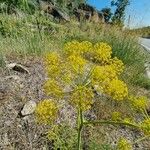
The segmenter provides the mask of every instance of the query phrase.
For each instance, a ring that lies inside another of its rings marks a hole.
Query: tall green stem
[[[82,124],[86,125],[93,124],[93,125],[98,124],[104,124],[117,125],[125,125],[131,127],[137,128],[138,130],[139,126],[131,123],[123,122],[110,121],[108,120],[109,121],[105,120],[99,120],[97,121],[87,121]]]
[[[81,134],[83,126],[83,117],[81,108],[79,108],[78,113],[78,150],[81,150]]]

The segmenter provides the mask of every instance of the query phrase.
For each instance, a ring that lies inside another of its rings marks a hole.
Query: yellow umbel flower
[[[36,108],[35,112],[38,122],[46,124],[50,124],[51,123],[57,118],[58,108],[55,102],[51,100],[47,99],[45,100],[44,100],[40,102],[39,103]]]
[[[130,96],[129,99],[134,109],[138,110],[142,110],[147,108],[146,107],[148,106],[148,99],[147,98],[143,96],[139,97]]]
[[[116,111],[112,113],[112,120],[116,121],[120,121],[121,119],[121,113]]]
[[[114,100],[119,100],[117,101],[124,100],[124,98],[128,96],[128,90],[127,86],[123,81],[116,79],[115,79],[111,81],[107,84],[108,85],[104,87],[104,92],[105,90],[106,94],[110,95]]]
[[[70,101],[75,107],[80,108],[84,111],[90,109],[92,104],[93,104],[93,100],[94,96],[93,91],[91,88],[88,88],[84,86],[77,86],[73,93],[72,94],[70,98]]]
[[[116,58],[111,59],[110,62],[111,67],[112,65],[113,70],[115,70],[117,75],[120,75],[123,71],[124,69],[124,65],[122,61],[115,57]]]
[[[61,69],[59,65],[50,65],[46,67],[46,72],[47,70],[48,77],[52,78],[56,78],[60,75],[61,71]]]
[[[132,146],[126,139],[122,138],[118,141],[117,148],[117,150],[132,150]]]
[[[57,98],[62,97],[63,93],[63,91],[59,84],[58,84],[56,80],[52,79],[50,79],[46,81],[43,87],[45,91],[46,94],[50,96],[55,97]]]
[[[87,41],[82,41],[80,44],[81,51],[80,49],[81,53],[82,54],[83,54],[87,52],[90,52],[91,51],[93,46],[91,42]]]
[[[56,78],[61,72],[61,67],[60,66],[61,62],[60,57],[57,53],[53,52],[49,53],[48,53],[45,58],[45,63],[46,67],[45,67],[49,77],[51,77]]]
[[[79,42],[75,40],[74,41],[68,42],[64,45],[64,52],[68,55],[76,54],[80,55],[80,42]]]
[[[127,117],[123,119],[123,121],[124,123],[135,124],[134,120],[131,118]]]
[[[81,57],[82,56],[75,55],[71,55],[67,58],[68,68],[71,68],[69,69],[76,73],[83,73],[86,63],[86,60]]]
[[[101,67],[105,68],[102,70],[104,70],[104,74],[111,80],[113,79],[117,79],[117,75],[116,71],[112,65],[108,65],[104,66]]]
[[[144,133],[144,134],[149,135],[150,135],[150,118],[146,119],[142,122],[140,126],[142,130]]]
[[[91,53],[93,58],[97,61],[102,63],[109,62],[109,60],[111,57],[112,52],[112,48],[106,43],[101,42],[96,44],[95,44],[93,48],[93,51]]]
[[[92,74],[92,78],[93,82],[95,82],[101,84],[105,84],[109,82],[109,81],[113,79],[117,79],[117,76],[115,71],[112,67],[111,65],[107,65],[105,66],[96,66],[93,71]]]
[[[45,56],[44,61],[46,65],[55,65],[59,64],[60,60],[60,59],[59,55],[55,52],[49,52],[51,53],[47,53]]]
[[[74,40],[74,41],[69,42],[64,45],[64,50],[65,54],[70,55],[74,54],[77,55],[81,55],[85,53],[86,52],[90,51],[92,48],[92,43],[91,43],[87,41],[79,42]]]

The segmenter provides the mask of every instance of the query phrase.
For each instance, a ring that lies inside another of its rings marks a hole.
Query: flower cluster
[[[123,122],[126,123],[133,124],[134,126],[135,123],[133,119],[128,117],[127,117],[123,119]]]
[[[93,91],[91,88],[88,88],[84,86],[80,86],[80,85],[76,87],[72,95],[71,96],[70,101],[75,107],[80,108],[85,111],[86,110],[90,109],[92,104],[93,104],[93,100],[94,96]]]
[[[121,113],[117,111],[116,111],[112,113],[112,120],[116,121],[120,121],[122,118],[121,117]]]
[[[112,52],[112,48],[106,43],[100,42],[102,43],[99,43],[95,44],[93,48],[92,55],[93,59],[99,62],[104,63],[109,62],[109,61],[111,57]]]
[[[45,59],[45,64],[46,68],[45,66],[47,72],[49,76],[57,77],[60,73],[60,71],[61,71],[59,66],[61,62],[60,59],[59,55],[57,53],[53,52],[46,54]]]
[[[57,117],[58,109],[58,107],[54,101],[47,99],[42,101],[37,105],[35,112],[36,116],[37,116],[37,120],[41,123],[48,124],[52,123]]]
[[[71,67],[70,66],[70,70],[71,70],[76,73],[78,74],[79,73],[83,73],[85,65],[86,65],[86,60],[80,56],[76,55],[78,56],[74,55],[70,55],[67,59],[67,61]]]
[[[116,79],[114,79],[110,81],[104,89],[107,94],[111,95],[112,98],[118,101],[123,100],[124,100],[124,98],[128,96],[128,90],[126,85],[123,81]]]
[[[46,94],[51,96],[54,97],[58,97],[58,98],[62,96],[63,94],[63,90],[62,89],[56,80],[52,79],[48,79],[45,83],[43,88],[44,88]]]
[[[113,68],[109,65],[105,65],[107,66],[96,66],[93,71],[92,74],[92,76],[93,82],[98,83],[102,85],[103,84],[105,84],[109,82],[113,79],[116,79],[117,78],[116,73],[115,69],[114,71]]]
[[[114,58],[110,60],[110,64],[113,69],[114,71],[115,69],[116,74],[119,75],[123,72],[124,68],[124,65],[122,61],[115,57],[116,58]]]
[[[140,126],[142,130],[146,135],[150,135],[150,118],[146,119],[142,122]]]
[[[138,111],[142,111],[147,108],[148,104],[148,99],[146,97],[142,96],[140,97],[130,96],[129,99],[131,104],[134,109]]]
[[[118,141],[117,148],[117,150],[132,150],[132,146],[131,145],[126,139],[122,138]]]
[[[70,55],[74,54],[77,55],[81,55],[85,53],[86,52],[90,51],[92,48],[92,43],[91,43],[87,41],[79,42],[74,40],[74,41],[69,42],[65,44],[64,49],[65,54]]]

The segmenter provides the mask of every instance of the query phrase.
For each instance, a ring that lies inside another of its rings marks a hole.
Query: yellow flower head
[[[49,124],[53,122],[57,118],[58,108],[55,102],[51,101],[53,100],[45,99],[47,100],[44,100],[40,102],[39,103],[36,108],[35,112],[38,122],[46,124]]]
[[[80,43],[79,42],[74,40],[75,41],[67,42],[64,46],[64,50],[67,55],[77,54],[80,55]]]
[[[80,107],[81,109],[85,111],[86,110],[90,109],[92,104],[93,104],[93,100],[94,96],[93,91],[91,88],[88,88],[84,86],[77,86],[73,93],[72,94],[70,100],[70,102],[78,108]]]
[[[49,77],[56,77],[60,74],[61,70],[60,63],[61,65],[61,61],[60,58],[58,54],[54,52],[50,52],[52,53],[48,53],[45,58],[46,70],[48,74]]]
[[[81,51],[80,49],[81,53],[85,53],[91,51],[92,50],[92,46],[93,46],[91,42],[87,41],[84,41],[80,43]]]
[[[61,69],[59,65],[50,65],[46,67],[46,72],[47,70],[48,77],[53,78],[57,78],[61,73]]]
[[[77,55],[81,55],[85,53],[86,52],[90,51],[90,50],[92,47],[92,43],[91,43],[87,41],[79,42],[74,40],[74,41],[69,42],[65,44],[64,49],[65,53],[68,55],[72,55],[73,54]]]
[[[86,60],[81,57],[82,56],[75,55],[71,55],[67,58],[68,68],[71,68],[69,69],[76,73],[82,73],[84,70],[86,64]]]
[[[43,88],[44,88],[46,94],[50,96],[58,98],[62,96],[63,95],[63,91],[59,84],[54,80],[52,79],[50,79],[46,81]]]
[[[46,65],[55,65],[59,64],[60,60],[60,59],[59,55],[55,52],[49,52],[51,53],[47,53],[45,56],[45,60],[44,58]]]
[[[127,117],[123,119],[124,124],[125,123],[129,123],[134,124],[134,122],[132,118]]]
[[[91,51],[92,55],[96,61],[103,63],[108,62],[111,57],[112,52],[112,48],[106,43],[101,42],[96,44],[95,44],[92,53]]]
[[[139,97],[130,96],[129,99],[134,109],[135,108],[137,110],[141,110],[145,109],[148,105],[148,101],[146,97],[143,96]]]
[[[111,59],[110,62],[111,67],[112,65],[113,70],[115,70],[117,75],[120,75],[123,71],[124,69],[124,65],[122,61],[115,57],[116,58]]]
[[[150,135],[150,118],[146,119],[142,122],[140,126],[142,130],[144,133],[144,134],[149,135]]]
[[[101,84],[105,84],[109,82],[110,80],[115,79],[117,78],[115,70],[113,70],[112,66],[108,65],[104,66],[96,66],[93,71],[92,74],[92,79],[93,81]]]
[[[121,119],[121,113],[116,111],[117,112],[113,112],[112,115],[112,120],[116,121],[120,121]]]
[[[105,90],[106,94],[110,95],[113,99],[118,101],[122,100],[126,97],[128,96],[128,90],[127,86],[123,81],[116,79],[112,80],[108,83],[108,85],[104,87],[104,92]]]
[[[118,141],[117,148],[117,150],[132,150],[132,146],[126,139],[122,138]]]

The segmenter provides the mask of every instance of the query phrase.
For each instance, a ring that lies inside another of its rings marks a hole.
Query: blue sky
[[[130,4],[126,10],[126,24],[130,14],[131,17],[130,26],[131,28],[135,27],[150,26],[150,0],[130,0]],[[100,10],[105,7],[110,7],[111,1],[112,0],[88,0],[88,3],[94,6],[98,9]]]

